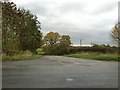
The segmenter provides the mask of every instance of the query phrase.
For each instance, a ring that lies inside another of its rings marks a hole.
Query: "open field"
[[[78,58],[91,59],[100,60],[104,61],[102,60],[107,61],[119,61],[119,59],[117,58],[119,58],[116,52],[116,54],[110,54],[96,53],[86,53],[82,52],[84,53],[78,53],[65,55],[65,56]]]

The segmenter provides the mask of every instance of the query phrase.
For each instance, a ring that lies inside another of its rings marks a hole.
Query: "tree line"
[[[31,52],[35,52],[36,49],[41,46],[42,38],[42,34],[40,30],[41,28],[41,23],[37,20],[37,16],[33,14],[28,10],[26,10],[23,8],[19,8],[12,2],[2,2],[2,50],[5,54],[6,53],[17,51],[21,51],[30,50]]]

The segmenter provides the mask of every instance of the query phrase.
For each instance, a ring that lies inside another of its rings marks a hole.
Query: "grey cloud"
[[[120,2],[119,0],[118,7],[118,21],[120,24]]]
[[[47,8],[41,4],[40,3],[32,2],[31,3],[27,3],[25,6],[25,8],[29,10],[33,13],[37,15],[42,15],[40,16],[47,15]]]
[[[56,23],[50,23],[45,25],[44,23],[43,26],[43,31],[47,33],[49,32],[47,31],[56,31],[63,35],[66,34],[70,35],[71,37],[72,42],[75,44],[80,44],[78,43],[80,39],[83,39],[84,42],[82,43],[86,44],[90,44],[92,42],[99,44],[100,43],[109,43],[110,39],[110,30],[112,29],[111,23],[110,21],[97,23],[94,23],[90,22],[92,23],[91,27],[85,26],[87,27],[81,28],[82,25],[81,24],[78,28],[74,23],[67,22],[69,23],[63,22],[59,22],[59,21]],[[111,29],[110,28],[111,25]]]
[[[116,10],[116,3],[111,3],[105,4],[100,7],[97,7],[94,12],[88,13],[90,12],[84,11],[84,10],[86,6],[90,4],[82,1],[78,2],[67,2],[63,3],[49,2],[44,2],[38,1],[40,2],[31,2],[24,4],[25,8],[29,9],[31,11],[38,16],[40,21],[42,24],[42,31],[44,35],[50,31],[58,32],[62,35],[66,34],[71,36],[71,39],[74,44],[79,44],[79,40],[82,39],[84,44],[97,43],[97,44],[104,43],[109,43],[110,39],[110,27],[112,30],[112,27],[114,19],[113,17],[109,17],[105,15],[108,15],[106,14],[102,16],[99,16],[99,14],[103,14],[107,12],[111,12],[115,10]],[[70,18],[70,21],[69,18],[69,14],[73,13],[71,14],[77,13],[77,14],[78,17],[71,17],[73,20],[77,18],[78,21],[80,20],[82,22],[72,22]],[[63,16],[65,16],[65,18],[68,18],[68,19],[63,19]]]
[[[97,8],[94,12],[90,13],[94,15],[99,14],[104,14],[108,12],[112,12],[111,11],[116,9],[117,5],[117,3],[115,2],[110,3],[104,4],[99,7],[98,6],[98,10]]]
[[[84,3],[80,2],[75,2],[73,3],[67,3],[63,4],[59,7],[62,14],[63,13],[71,13],[82,12],[83,11],[85,6],[86,6]]]
[[[53,28],[50,24],[49,28],[47,24],[47,27],[46,25],[44,29],[47,34],[47,31],[56,31],[60,33],[62,35],[67,34],[71,36],[71,39],[74,44],[79,44],[79,40],[82,39],[83,39],[84,43],[83,41],[84,44],[89,44],[93,42],[98,44],[101,43],[108,43],[110,39],[109,34],[110,34],[108,30],[107,32],[103,27],[102,30],[98,30],[93,28],[94,29],[89,29],[89,27],[85,29],[78,27],[73,27],[75,26],[68,23],[66,25],[64,22],[63,26],[60,22],[59,24],[56,24]]]
[[[105,32],[99,31],[101,32],[92,31],[88,31],[86,32],[83,31],[79,32],[75,32],[71,33],[72,41],[74,43],[79,44],[80,39],[84,40],[83,41],[83,44],[89,44],[94,43],[98,44],[105,43],[109,43],[110,41],[109,33],[104,31]]]

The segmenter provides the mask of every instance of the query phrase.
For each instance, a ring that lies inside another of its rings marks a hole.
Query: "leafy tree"
[[[111,33],[113,38],[120,44],[120,36],[119,38],[120,33],[119,28],[119,24],[117,24],[113,27],[112,32],[113,33]]]
[[[2,2],[0,2],[0,31],[2,31]]]
[[[3,46],[2,44],[3,50],[1,51],[5,52],[10,51],[19,50],[19,44],[15,30],[18,28],[14,26],[17,24],[16,23],[17,19],[16,21],[17,17],[16,19],[14,18],[18,16],[15,14],[17,14],[17,10],[16,5],[12,2],[2,2],[2,21],[3,19],[2,24],[2,42]]]
[[[63,46],[70,46],[71,42],[70,37],[69,35],[63,35],[60,40],[60,44]]]
[[[42,40],[42,33],[40,31],[41,27],[40,26],[40,22],[36,19],[38,18],[29,12],[31,11],[26,11],[24,14],[24,18],[23,16],[24,20],[23,21],[25,22],[21,23],[26,26],[22,27],[21,31],[19,32],[20,36],[19,34],[20,37],[19,37],[21,44],[20,42],[21,46],[21,49],[24,50],[29,50],[33,52],[39,47],[40,47]]]
[[[68,35],[62,35],[62,36],[60,40],[60,48],[61,54],[64,54],[69,53],[69,48],[71,44],[70,36]]]
[[[47,54],[57,55],[61,55],[69,52],[68,49],[71,43],[70,36],[69,35],[65,35],[61,36],[59,33],[55,32],[56,33],[52,32],[49,32],[49,33],[45,35],[44,39],[45,45],[43,47],[43,51]]]
[[[12,2],[2,2],[2,40],[3,52],[12,51],[22,51],[29,50],[33,52],[35,52],[35,50],[39,47],[40,47],[42,40],[42,34],[40,30],[41,28],[41,23],[37,20],[37,16],[34,15],[28,10],[17,8],[16,4],[15,4]]]
[[[46,34],[44,38],[44,41],[46,45],[50,45],[51,46],[55,44],[60,42],[60,37],[61,37],[58,32],[50,32]]]

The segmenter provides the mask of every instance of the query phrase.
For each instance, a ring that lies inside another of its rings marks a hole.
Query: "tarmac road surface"
[[[118,62],[110,61],[101,61],[85,59],[80,59],[67,57],[61,56],[44,56],[43,58],[34,60],[13,61],[11,61],[2,63],[2,84],[3,88],[117,88],[118,86]]]

